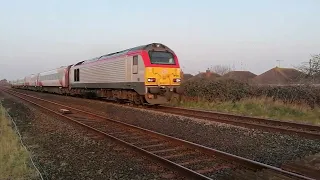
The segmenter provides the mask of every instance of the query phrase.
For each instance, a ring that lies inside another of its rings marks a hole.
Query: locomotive
[[[43,92],[48,92],[73,96],[85,96],[89,95],[112,100],[121,100],[130,101],[136,104],[141,104],[160,105],[168,102],[173,98],[177,98],[182,92],[180,85],[181,80],[180,73],[180,67],[178,59],[175,53],[169,48],[163,44],[159,43],[150,43],[152,44],[143,45],[121,51],[108,54],[86,60],[70,65],[60,67],[52,70],[30,75],[18,80],[10,82],[13,88],[17,88]]]

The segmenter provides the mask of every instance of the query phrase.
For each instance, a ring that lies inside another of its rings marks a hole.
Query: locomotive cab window
[[[137,74],[138,72],[138,56],[133,56],[133,61],[132,72],[133,74]]]
[[[152,65],[153,64],[160,64],[175,65],[175,61],[172,53],[166,52],[154,51],[150,51],[149,54],[150,60]]]

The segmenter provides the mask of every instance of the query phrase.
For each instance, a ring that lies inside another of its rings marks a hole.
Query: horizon
[[[14,80],[22,78],[30,74],[34,74],[99,56],[141,45],[156,42],[162,43],[170,48],[177,54],[181,68],[186,73],[193,74],[216,65],[224,65],[233,67],[237,70],[249,71],[258,75],[279,65],[279,59],[281,68],[293,68],[310,59],[312,54],[319,54],[320,44],[320,22],[319,18],[320,12],[316,9],[320,6],[320,1],[310,0],[302,1],[292,0],[256,2],[252,0],[239,1],[205,1],[195,3],[190,1],[173,1],[151,2],[143,0],[132,2],[90,1],[64,1],[45,2],[36,0],[33,1],[18,1],[2,2],[0,9],[0,41],[0,79]]]

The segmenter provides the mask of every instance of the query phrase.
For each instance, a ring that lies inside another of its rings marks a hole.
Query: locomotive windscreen
[[[151,64],[163,64],[174,65],[175,63],[174,59],[172,54],[168,52],[154,51],[150,51],[149,53]]]

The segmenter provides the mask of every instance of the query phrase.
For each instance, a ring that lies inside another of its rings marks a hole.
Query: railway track
[[[311,125],[303,123],[294,122],[279,120],[261,118],[246,116],[237,115],[225,113],[208,111],[177,107],[167,106],[158,106],[154,107],[141,107],[144,109],[157,111],[190,117],[206,120],[224,123],[245,127],[257,129],[260,129],[264,131],[280,132],[281,133],[292,134],[310,138],[314,138],[319,139],[320,137],[320,126],[315,125]],[[136,108],[141,108],[140,106]]]
[[[246,127],[265,130],[284,133],[291,134],[297,134],[297,135],[311,138],[315,138],[320,139],[320,126],[312,125],[301,123],[285,121],[268,119],[258,118],[246,116],[233,115],[231,114],[214,112],[197,110],[184,108],[165,106],[157,106],[159,107],[154,107],[148,108],[157,111],[168,113],[185,116],[197,118],[207,120],[218,122],[231,124],[233,125]]]
[[[99,115],[47,100],[10,90],[5,90],[7,93],[24,100],[47,111],[84,127],[88,129],[87,135],[93,138],[101,139],[102,138],[110,138],[119,142],[150,157],[163,163],[171,168],[181,172],[184,176],[200,179],[214,179],[221,176],[230,179],[306,179],[313,179],[309,177],[291,172],[234,155],[207,147],[180,139],[153,131],[104,117]]]

